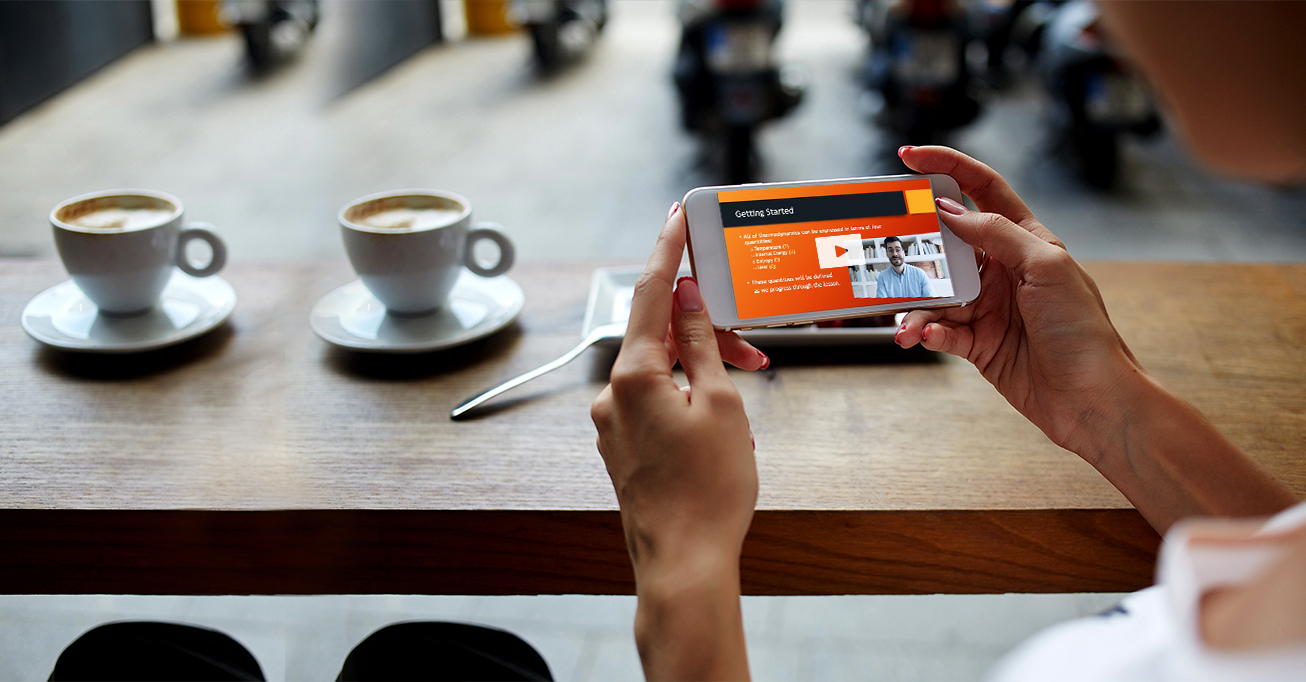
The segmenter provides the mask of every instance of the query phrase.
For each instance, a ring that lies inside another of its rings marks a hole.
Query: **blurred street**
[[[348,27],[332,22],[333,2],[325,3],[320,34],[299,59],[261,80],[246,75],[238,35],[188,39],[145,46],[0,128],[0,256],[53,256],[47,213],[58,201],[84,192],[121,187],[151,187],[181,196],[190,219],[213,223],[226,238],[233,258],[342,259],[335,214],[347,201],[371,192],[408,187],[442,188],[471,199],[478,219],[501,223],[517,241],[520,257],[643,261],[669,205],[694,186],[716,183],[696,140],[680,129],[671,66],[680,30],[671,2],[616,2],[608,27],[593,52],[550,78],[532,69],[528,37],[465,38],[450,11],[451,39],[419,53],[341,98],[326,98],[331,46]],[[1050,150],[1041,89],[1022,83],[987,99],[979,119],[955,137],[955,145],[1003,172],[1043,221],[1082,259],[1306,260],[1306,193],[1220,181],[1199,168],[1170,136],[1126,143],[1120,187],[1107,193],[1087,188]],[[899,172],[891,148],[859,106],[866,37],[851,19],[851,4],[831,0],[789,3],[779,46],[781,61],[805,66],[811,78],[806,101],[790,115],[763,127],[759,140],[762,180],[793,180]]]

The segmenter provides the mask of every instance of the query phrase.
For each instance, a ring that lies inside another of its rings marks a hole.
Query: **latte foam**
[[[173,211],[148,208],[128,208],[114,207],[87,212],[65,220],[68,224],[88,230],[123,231],[156,226],[163,224],[173,215]]]
[[[461,209],[423,208],[398,207],[380,211],[367,215],[353,218],[354,222],[362,226],[378,230],[395,231],[414,231],[445,226],[454,223],[463,212]]]

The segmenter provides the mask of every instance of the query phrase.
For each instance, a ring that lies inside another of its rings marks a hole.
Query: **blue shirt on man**
[[[933,297],[934,293],[927,277],[921,269],[909,264],[904,264],[901,276],[891,267],[877,274],[876,282],[875,297],[884,298],[888,297],[899,298]]]

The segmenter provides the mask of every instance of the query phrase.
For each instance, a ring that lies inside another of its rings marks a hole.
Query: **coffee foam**
[[[455,222],[462,213],[462,209],[420,208],[394,208],[394,209],[379,211],[356,219],[356,223],[373,229],[391,231],[414,231],[445,226]]]
[[[346,209],[343,215],[345,220],[365,229],[390,232],[411,232],[444,227],[454,223],[468,211],[464,204],[449,197],[426,194],[414,194],[383,197],[357,204]]]
[[[87,230],[102,231],[128,231],[163,225],[178,211],[171,203],[153,197],[133,195],[121,195],[95,198],[69,205],[59,210],[56,216],[59,220],[69,225]]]
[[[129,231],[135,229],[160,225],[166,222],[173,212],[169,210],[144,209],[111,208],[103,210],[84,214],[67,222],[72,225],[91,230],[116,231]]]

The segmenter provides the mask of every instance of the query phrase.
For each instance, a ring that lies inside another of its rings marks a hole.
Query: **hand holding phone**
[[[983,293],[970,307],[914,311],[906,316],[895,341],[904,348],[918,344],[967,359],[1019,411],[1059,445],[1082,454],[1099,435],[1114,438],[1116,432],[1085,430],[1079,421],[1084,414],[1096,414],[1100,420],[1107,405],[1113,409],[1130,402],[1122,392],[1144,373],[1110,322],[1094,281],[1067,252],[1060,240],[1039,221],[1004,179],[989,167],[957,151],[942,147],[906,148],[901,155],[907,165],[924,172],[947,169],[979,209],[971,212],[957,202],[942,201],[941,220],[952,230],[985,252],[988,261],[983,272]]]
[[[634,295],[626,336],[606,386],[590,410],[598,433],[598,445],[619,503],[639,595],[637,616],[644,669],[649,678],[717,677],[725,680],[749,677],[739,597],[739,557],[757,499],[758,479],[749,424],[740,395],[721,362],[731,362],[728,349],[748,345],[735,335],[715,333],[694,280],[684,278],[672,289],[685,244],[683,211],[674,206]],[[678,357],[689,385],[680,387],[672,371]],[[685,661],[694,661],[697,671],[686,676]]]
[[[883,177],[700,188],[690,191],[683,200],[689,227],[690,261],[716,328],[729,329],[782,326],[919,309],[964,306],[979,295],[979,278],[972,249],[938,220],[934,199],[937,195],[962,200],[957,183],[947,175]]]

